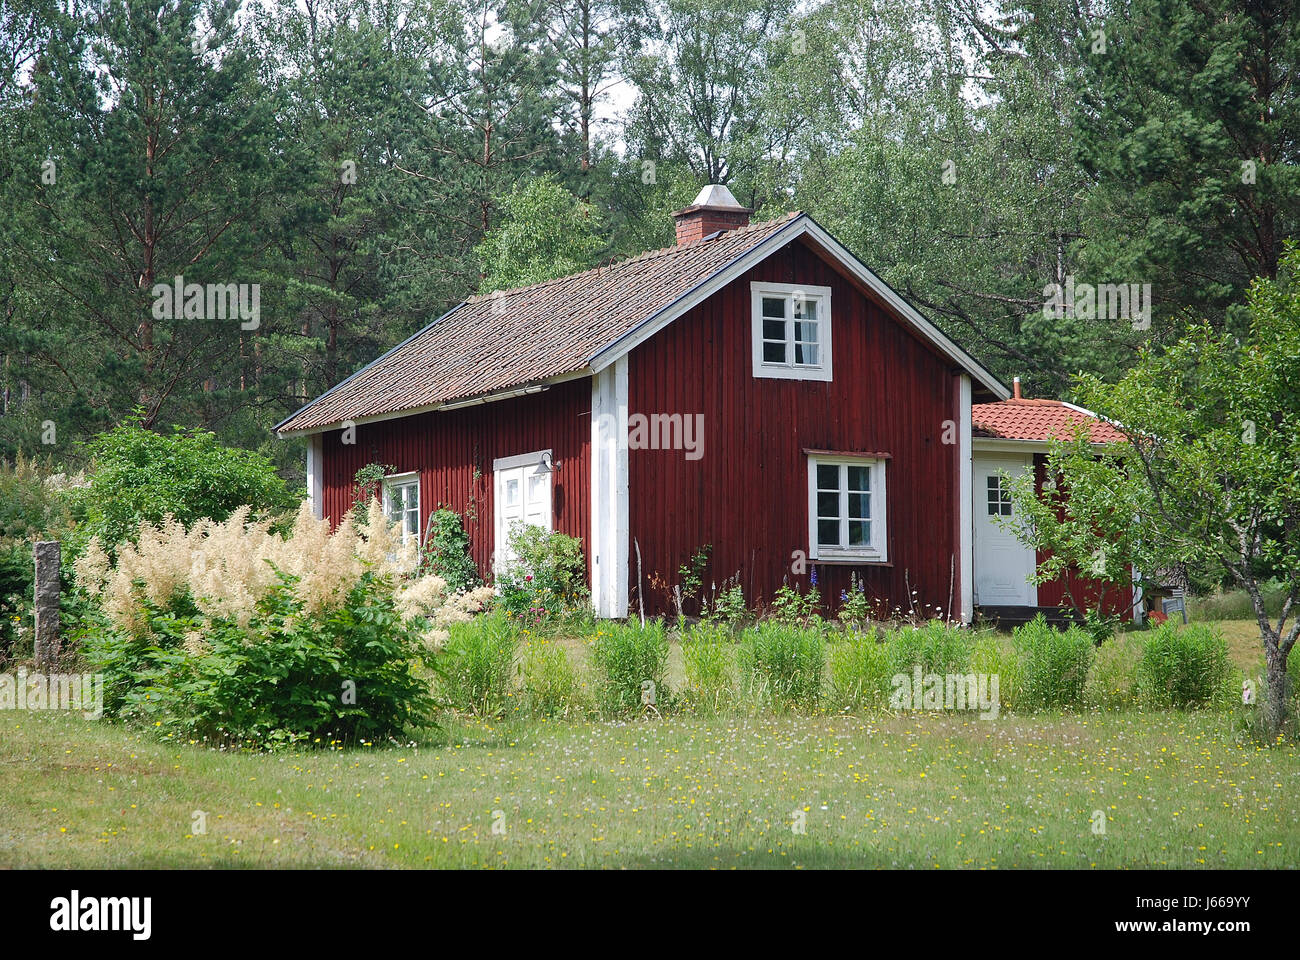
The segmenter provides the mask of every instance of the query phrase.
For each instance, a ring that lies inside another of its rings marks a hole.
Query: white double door
[[[515,561],[509,542],[512,531],[522,526],[537,526],[549,531],[553,529],[552,492],[552,474],[549,450],[494,460],[495,545],[494,556],[494,568],[498,574]]]
[[[999,454],[995,456],[976,453],[973,459],[974,566],[975,604],[987,606],[1037,606],[1037,587],[1029,581],[1036,568],[1036,552],[1018,540],[1012,531],[1014,506],[1011,502],[1003,474],[1014,477],[1033,470],[1033,455]]]

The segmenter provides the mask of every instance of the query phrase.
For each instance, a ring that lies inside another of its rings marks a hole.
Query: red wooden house
[[[650,612],[665,606],[647,585],[654,572],[674,582],[678,567],[703,544],[713,547],[705,584],[736,576],[751,603],[768,600],[784,581],[806,586],[815,568],[823,595],[838,596],[854,574],[881,603],[972,619],[978,577],[972,512],[981,501],[972,486],[972,403],[1006,399],[1010,391],[804,213],[754,225],[725,187],[712,186],[676,215],[676,246],[541,284],[471,298],[298,411],[276,427],[281,436],[307,436],[309,491],[318,512],[337,522],[353,503],[355,474],[370,463],[393,467],[384,484],[385,504],[413,538],[422,536],[431,511],[444,504],[465,515],[475,560],[485,577],[504,559],[506,532],[514,522],[534,523],[582,538],[595,608],[602,616],[626,617],[641,589]]]

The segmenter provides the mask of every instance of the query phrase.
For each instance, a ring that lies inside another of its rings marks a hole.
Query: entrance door
[[[975,546],[974,556],[975,604],[987,606],[1037,606],[1037,587],[1027,580],[1035,571],[1035,552],[1019,541],[1005,524],[1013,520],[1013,506],[1001,475],[1003,471],[1014,477],[1033,469],[1032,455],[1016,455],[982,456],[976,452],[973,462],[973,499]]]
[[[534,525],[549,531],[553,529],[552,516],[552,472],[550,466],[550,450],[494,460],[495,548],[495,570],[499,573],[514,561],[509,542],[511,532],[521,526]]]

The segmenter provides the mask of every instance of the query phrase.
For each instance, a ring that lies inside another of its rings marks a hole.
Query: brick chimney
[[[1013,399],[1018,400],[1022,399],[1021,386],[1021,381],[1019,376],[1015,376],[1013,379]]]
[[[718,231],[725,231],[747,226],[752,210],[740,205],[725,185],[713,184],[703,188],[691,205],[672,214],[676,224],[676,243],[681,246],[698,241]]]

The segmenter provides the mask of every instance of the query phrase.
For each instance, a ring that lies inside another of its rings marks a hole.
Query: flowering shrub
[[[1207,706],[1223,696],[1231,672],[1227,645],[1221,631],[1210,625],[1195,623],[1181,627],[1167,621],[1147,634],[1138,668],[1139,686],[1144,698],[1153,705],[1180,708]]]
[[[517,527],[509,534],[509,544],[514,560],[497,578],[502,603],[515,616],[535,625],[547,618],[574,614],[587,606],[588,592],[585,581],[586,567],[581,541],[577,538],[531,525]]]
[[[389,735],[425,721],[430,701],[416,667],[432,664],[433,653],[448,636],[448,628],[488,602],[491,591],[474,591],[451,598],[441,578],[404,578],[412,558],[373,500],[364,529],[346,518],[334,532],[304,504],[285,537],[272,531],[270,520],[250,521],[243,507],[221,524],[204,519],[189,527],[169,518],[159,524],[141,523],[112,561],[95,538],[73,565],[80,585],[98,600],[102,628],[84,643],[90,665],[106,673],[106,711],[192,736],[269,743],[329,735],[343,739]]]
[[[429,520],[429,534],[427,547],[421,561],[421,569],[443,579],[452,593],[459,593],[475,588],[481,584],[478,570],[469,552],[469,538],[465,531],[461,515],[450,509],[442,508],[433,512]]]

